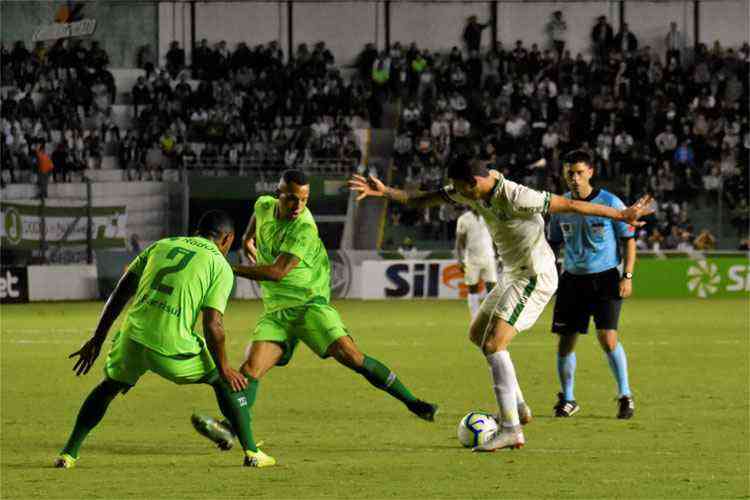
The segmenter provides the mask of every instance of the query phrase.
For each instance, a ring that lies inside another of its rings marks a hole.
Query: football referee
[[[574,351],[578,335],[587,333],[591,315],[593,316],[599,342],[606,355],[618,387],[618,407],[617,418],[628,419],[634,415],[634,402],[629,386],[626,354],[617,334],[618,321],[623,300],[631,295],[634,263],[636,258],[636,244],[634,238],[634,228],[626,223],[600,217],[563,213],[553,215],[550,222],[549,241],[556,250],[564,245],[565,252],[563,270],[556,298],[553,316],[552,332],[559,335],[557,366],[561,389],[554,409],[556,417],[569,417],[581,410],[574,397],[574,382],[576,366],[576,355]],[[594,171],[590,154],[580,149],[567,154],[563,160],[563,175],[570,191],[563,196],[621,209],[626,207],[619,198],[606,190],[592,188],[590,181]],[[623,259],[623,274],[617,269]],[[624,259],[621,250],[621,242],[624,249]]]

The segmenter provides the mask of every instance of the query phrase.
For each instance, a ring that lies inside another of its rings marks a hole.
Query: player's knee
[[[249,359],[241,367],[240,372],[247,377],[257,380],[261,379],[265,374],[268,370],[261,366],[255,364],[251,364]]]
[[[607,353],[612,352],[616,348],[618,341],[617,336],[617,332],[614,330],[601,330],[597,332],[597,337],[600,344],[603,350]]]
[[[117,381],[107,378],[100,384],[101,389],[110,400],[114,399],[119,393],[125,394],[131,387],[131,386],[122,382]]]
[[[486,330],[486,322],[481,320],[481,315],[478,315],[472,323],[470,327],[468,336],[470,342],[481,348],[485,330]]]
[[[350,368],[355,369],[361,368],[364,362],[364,356],[352,341],[342,342],[336,341],[328,348],[328,354],[341,364]]]
[[[574,351],[575,347],[576,335],[572,334],[573,335],[560,335],[559,339],[558,348],[558,355],[563,357],[567,356]]]

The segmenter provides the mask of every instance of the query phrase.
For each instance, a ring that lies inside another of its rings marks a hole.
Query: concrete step
[[[118,182],[124,180],[123,176],[124,172],[118,169],[87,169],[83,172],[85,176],[90,179],[94,182]]]

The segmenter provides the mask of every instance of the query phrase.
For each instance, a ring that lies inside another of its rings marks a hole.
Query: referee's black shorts
[[[603,272],[583,275],[575,275],[566,272],[561,276],[555,302],[552,327],[552,332],[564,335],[568,335],[577,333],[586,334],[592,315],[597,330],[617,330],[622,301],[619,292],[620,274],[616,267]]]

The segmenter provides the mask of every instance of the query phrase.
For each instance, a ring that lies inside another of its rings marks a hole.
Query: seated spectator
[[[454,137],[459,138],[468,138],[470,134],[471,130],[471,125],[463,114],[459,114],[453,121],[451,125],[452,132]]]
[[[714,250],[716,247],[716,237],[707,229],[703,229],[695,239],[693,243],[695,250],[703,251]]]
[[[451,95],[449,102],[452,110],[457,113],[464,112],[467,108],[467,104],[466,100],[458,91],[454,91]]]

